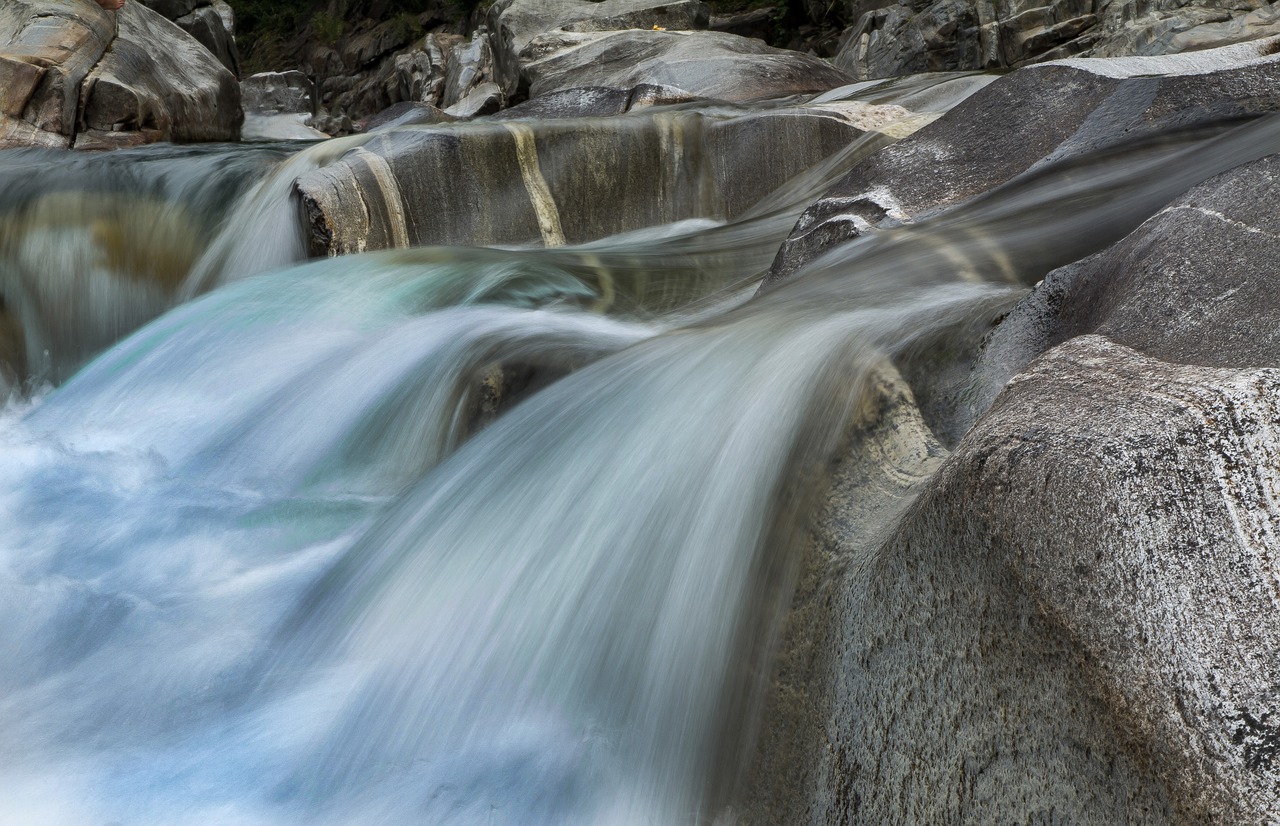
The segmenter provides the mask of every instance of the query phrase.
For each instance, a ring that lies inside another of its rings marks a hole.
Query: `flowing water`
[[[62,295],[40,275],[85,271],[59,257],[103,248],[95,220],[131,221],[149,202],[202,239],[171,271],[224,286],[177,306],[95,359],[59,387],[12,397],[0,427],[0,795],[8,822],[24,824],[670,824],[727,821],[733,782],[749,755],[772,639],[795,564],[793,535],[874,369],[946,340],[949,330],[989,328],[1045,272],[1118,238],[1191,183],[1280,146],[1280,124],[1270,120],[1170,138],[1039,172],[939,218],[854,241],[761,296],[751,297],[802,197],[731,224],[696,221],[557,250],[396,250],[287,267],[297,229],[280,217],[283,148],[155,149],[83,161],[102,185],[5,184],[4,204],[41,233],[65,215],[64,241],[4,236],[5,304],[26,326],[38,291],[46,314]],[[132,320],[108,329],[85,326],[83,341],[46,323],[23,335],[28,360],[67,339],[41,377],[55,381]],[[23,180],[23,164],[59,165],[45,154],[0,157],[5,181]],[[217,236],[218,204],[244,192],[228,235]],[[159,311],[166,300],[122,287],[111,295]],[[165,257],[163,234],[138,255],[143,268]],[[261,225],[284,240],[239,242]],[[330,145],[286,164],[321,163]]]

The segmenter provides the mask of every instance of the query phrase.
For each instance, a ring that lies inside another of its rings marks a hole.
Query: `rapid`
[[[931,353],[970,348],[1046,273],[1114,242],[1194,183],[1280,146],[1280,121],[1270,118],[1187,130],[1040,169],[941,215],[853,239],[779,284],[759,285],[801,210],[874,145],[853,146],[732,220],[696,219],[557,249],[410,248],[306,262],[289,182],[361,140],[302,146],[157,147],[91,156],[24,150],[0,155],[0,355],[8,399],[0,423],[0,795],[15,824],[680,824],[736,822],[735,794],[759,729],[775,638],[789,600],[807,514],[879,371],[899,370],[917,384]]]

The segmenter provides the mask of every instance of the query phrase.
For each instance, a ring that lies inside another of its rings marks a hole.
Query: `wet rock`
[[[693,102],[700,99],[681,90],[647,84],[643,84],[631,89],[619,89],[607,87],[588,87],[569,89],[547,94],[506,109],[494,116],[494,119],[549,119],[573,117],[602,117],[619,115],[637,108]]]
[[[312,228],[312,252],[319,255],[426,244],[541,244],[550,246],[587,241],[624,231],[694,217],[727,217],[738,214],[799,171],[845,147],[869,125],[843,110],[797,108],[726,117],[708,117],[694,111],[656,112],[644,118],[559,120],[534,125],[516,120],[450,126],[380,136],[297,181]],[[483,211],[470,207],[483,201]]]
[[[416,125],[429,125],[453,122],[456,118],[429,104],[405,101],[394,105],[364,122],[362,130],[367,132],[382,129],[391,129],[399,126]]]
[[[880,152],[854,170],[804,213],[780,252],[765,287],[789,275],[821,253],[870,230],[917,219],[979,195],[1048,160],[1060,160],[1159,129],[1280,108],[1280,94],[1271,91],[1280,79],[1280,58],[1270,53],[1274,41],[1262,41],[1183,55],[1142,58],[1075,59],[1024,68],[989,85],[913,136]]]
[[[1275,189],[1280,163],[1274,156],[1233,169],[1188,191],[1112,247],[1052,272],[992,333],[973,371],[955,450],[932,479],[906,492],[919,495],[888,534],[858,509],[908,490],[905,484],[865,493],[862,447],[834,469],[830,498],[816,516],[769,703],[769,720],[742,820],[755,823],[984,823],[1005,821],[1088,823],[1264,823],[1280,817],[1280,749],[1275,571],[1280,532],[1280,342],[1274,272],[1280,264],[1280,226]],[[1272,45],[1252,45],[1161,59],[1080,60],[1017,71],[852,173],[859,185],[828,198],[829,220],[796,231],[830,233],[825,249],[839,242],[840,218],[856,232],[918,218],[968,199],[1016,172],[1166,126],[1225,114],[1280,110]],[[941,454],[935,421],[902,433],[907,443]],[[1015,141],[1000,141],[1002,111],[1025,125]],[[956,137],[968,129],[983,146]]]
[[[484,82],[471,88],[464,97],[445,109],[444,113],[452,118],[467,119],[495,113],[501,108],[503,100],[502,90],[495,83],[489,82]]]
[[[312,118],[310,114],[294,113],[290,114],[264,115],[246,114],[242,129],[241,140],[247,142],[307,140],[318,140],[331,137],[311,125]]]

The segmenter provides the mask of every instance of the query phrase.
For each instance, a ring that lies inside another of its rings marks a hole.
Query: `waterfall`
[[[0,641],[0,799],[16,823],[315,824],[670,824],[730,821],[733,783],[749,753],[778,619],[789,598],[797,532],[876,369],[907,365],[925,349],[960,347],[991,325],[1049,269],[1093,251],[1142,221],[1188,185],[1274,148],[1280,123],[1270,118],[1227,129],[1186,133],[1039,171],[943,216],[854,240],[784,283],[752,296],[795,209],[759,210],[736,223],[693,221],[556,250],[401,250],[292,265],[292,252],[251,262],[253,225],[274,237],[296,230],[263,217],[282,202],[278,149],[247,156],[265,212],[227,215],[177,267],[193,297],[115,344],[58,387],[10,402],[0,421]],[[140,176],[161,204],[182,187],[250,193],[249,177]],[[34,301],[27,275],[3,282],[8,302]],[[34,222],[42,194],[31,188],[9,216]],[[49,349],[57,334],[43,324],[25,346]],[[222,159],[218,150],[161,150],[186,159]],[[166,207],[139,219],[158,223],[179,212]]]

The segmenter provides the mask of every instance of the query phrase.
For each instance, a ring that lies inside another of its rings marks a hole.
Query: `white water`
[[[64,387],[0,417],[0,674],[0,795],[8,823],[34,824],[695,823],[722,813],[719,790],[748,754],[736,731],[751,728],[772,625],[787,593],[789,524],[802,517],[806,472],[833,451],[869,366],[958,324],[990,324],[1042,272],[1133,226],[1186,184],[1275,146],[1275,123],[1249,127],[1224,141],[1076,167],[927,224],[854,244],[761,299],[742,305],[739,278],[721,271],[647,304],[629,241],[577,251],[359,256],[240,281],[166,315],[98,359]],[[560,378],[472,436],[468,418],[478,381],[493,364],[527,364]],[[609,291],[635,300],[606,304],[601,272],[611,273]],[[696,315],[657,313],[704,299]],[[688,227],[664,234],[693,245]]]

